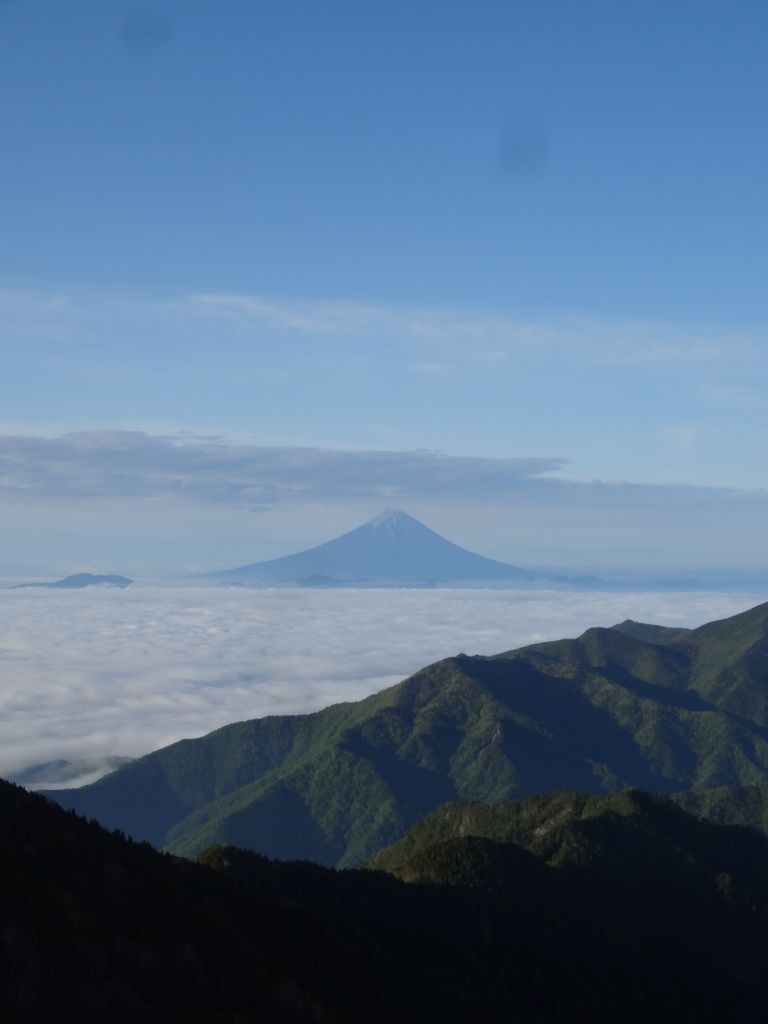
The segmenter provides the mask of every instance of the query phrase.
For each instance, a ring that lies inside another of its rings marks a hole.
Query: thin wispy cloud
[[[676,445],[682,448],[688,448],[700,435],[700,430],[696,427],[689,425],[677,424],[664,427],[662,432],[664,436]]]
[[[173,456],[144,452],[166,475],[165,493],[214,495],[213,476],[220,475],[222,500],[251,500],[254,506],[274,501],[273,485],[286,501],[290,494],[259,454],[245,453],[243,468],[235,468],[237,443],[228,443],[229,452],[213,451],[217,435],[284,451],[273,460],[287,466],[286,450],[297,449],[296,464],[323,463],[343,477],[355,458],[306,453],[339,450],[367,452],[358,479],[320,492],[318,483],[296,473],[292,500],[306,494],[388,495],[389,503],[436,493],[436,479],[477,480],[480,495],[491,477],[512,479],[515,460],[537,457],[562,476],[750,488],[763,486],[754,459],[732,457],[762,443],[761,407],[768,397],[768,346],[760,336],[723,327],[560,316],[532,319],[501,312],[326,300],[279,299],[230,293],[116,295],[6,289],[0,296],[0,350],[3,356],[0,402],[5,420],[48,434],[120,427],[158,437],[210,436],[210,452],[189,448]],[[661,433],[663,425],[707,424],[707,457],[683,458],[686,449]],[[463,456],[494,457],[494,464],[424,463],[398,454],[413,449],[431,449]],[[129,467],[129,452],[116,455],[126,488],[140,475]],[[75,453],[71,477],[79,488],[83,481],[81,454]],[[39,477],[56,472],[41,449]],[[91,458],[95,490],[105,476]],[[147,484],[147,493],[158,493],[157,481]],[[399,460],[403,473],[388,472]]]
[[[750,388],[740,384],[732,384],[724,383],[710,388],[707,395],[715,401],[733,405],[750,406],[758,403],[764,405],[766,397],[757,394],[754,388]]]
[[[296,333],[368,336],[388,331],[414,339],[455,346],[463,342],[482,345],[478,357],[499,359],[502,355],[526,349],[559,350],[590,361],[672,364],[691,361],[709,364],[735,355],[757,354],[756,347],[763,339],[746,334],[722,333],[711,328],[649,321],[609,320],[577,316],[560,316],[538,322],[495,313],[470,313],[448,309],[413,308],[344,302],[277,301],[258,296],[222,293],[205,293],[191,296],[181,306],[196,307],[245,325],[265,325]],[[498,346],[486,352],[484,345]]]
[[[495,311],[355,302],[342,299],[315,300],[222,292],[156,295],[132,295],[0,288],[0,338],[19,332],[44,339],[70,339],[92,330],[101,332],[100,345],[108,347],[116,325],[141,321],[180,330],[205,316],[254,332],[266,330],[319,339],[355,340],[385,337],[396,346],[398,340],[423,343],[426,351],[436,346],[465,358],[492,363],[514,354],[546,355],[554,349],[578,361],[669,365],[691,363],[706,365],[728,360],[732,371],[763,356],[766,338],[759,332],[707,325],[597,317],[578,314],[533,318]]]

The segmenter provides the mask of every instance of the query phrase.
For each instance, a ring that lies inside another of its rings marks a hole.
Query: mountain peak
[[[333,583],[371,583],[375,582],[406,583],[506,580],[556,579],[545,574],[536,574],[471,552],[449,541],[402,510],[390,508],[358,527],[317,547],[260,563],[254,563],[211,575],[216,578],[247,582],[287,583],[322,577]]]
[[[376,516],[369,520],[366,525],[380,525],[390,521],[397,521],[403,519],[411,519],[411,517],[401,509],[393,508],[387,508]]]
[[[364,526],[376,529],[384,528],[390,531],[406,528],[414,525],[423,527],[423,525],[402,510],[392,508],[386,510],[369,520]]]

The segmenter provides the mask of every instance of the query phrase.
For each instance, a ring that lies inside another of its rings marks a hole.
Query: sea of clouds
[[[335,590],[284,589],[262,590],[136,585],[127,591],[93,588],[70,592],[40,589],[0,590],[0,774],[10,774],[30,765],[61,758],[74,760],[112,755],[140,755],[184,737],[195,737],[234,721],[266,715],[304,713],[341,701],[356,700],[399,681],[427,663],[456,653],[493,654],[532,642],[576,635],[592,625],[611,625],[626,618],[691,627],[747,609],[761,600],[761,595],[726,593],[585,593],[544,590]]]

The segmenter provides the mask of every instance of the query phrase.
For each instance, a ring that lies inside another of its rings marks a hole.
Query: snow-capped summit
[[[413,527],[420,528],[424,528],[423,525],[403,511],[398,509],[388,509],[373,518],[363,525],[376,529],[384,529],[394,536],[398,534],[406,534],[410,532]]]

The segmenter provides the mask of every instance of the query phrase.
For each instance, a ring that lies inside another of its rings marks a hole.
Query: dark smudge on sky
[[[174,34],[174,26],[172,21],[165,15],[153,9],[141,7],[133,9],[127,13],[122,23],[120,35],[123,43],[129,50],[139,53],[160,48],[170,42]]]
[[[498,165],[505,176],[511,179],[526,180],[537,178],[543,174],[549,162],[550,156],[550,141],[548,133],[542,125],[532,120],[521,118],[514,118],[507,123],[500,136],[497,152]]]

